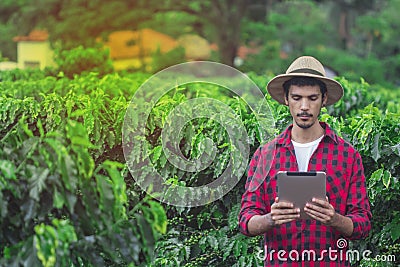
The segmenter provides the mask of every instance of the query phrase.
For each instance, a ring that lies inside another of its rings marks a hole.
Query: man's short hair
[[[313,86],[318,85],[320,89],[322,95],[322,99],[324,98],[327,90],[326,85],[325,83],[318,79],[311,77],[294,77],[290,79],[283,83],[283,86],[285,94],[286,99],[288,99],[289,89],[291,85],[302,86]]]

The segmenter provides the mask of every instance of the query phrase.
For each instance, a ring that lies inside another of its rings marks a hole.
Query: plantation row
[[[126,112],[137,89],[150,77],[146,74],[109,74],[102,76],[92,73],[69,78],[62,74],[52,75],[37,71],[14,71],[1,73],[0,92],[0,228],[0,266],[256,266],[260,266],[261,237],[247,238],[237,232],[237,216],[245,177],[223,198],[207,205],[193,208],[184,208],[163,204],[144,192],[136,183],[149,175],[142,171],[132,174],[127,167],[123,151],[122,132]],[[372,250],[374,254],[400,254],[400,212],[394,203],[400,201],[400,105],[397,100],[400,92],[362,82],[353,84],[341,78],[346,97],[333,107],[324,110],[321,119],[327,122],[343,137],[351,142],[362,154],[373,213],[373,229],[367,240],[351,243],[355,248]],[[250,154],[265,140],[256,115],[243,101],[229,91],[214,84],[194,83],[175,87],[155,103],[148,118],[141,115],[144,110],[138,110],[129,122],[133,128],[147,118],[143,134],[130,143],[130,157],[139,165],[146,160],[150,161],[169,184],[197,186],[212,182],[225,170],[232,156],[238,149],[224,127],[216,119],[198,118],[190,121],[180,134],[180,150],[190,160],[199,159],[207,150],[207,140],[213,140],[217,155],[207,168],[189,172],[180,170],[170,163],[162,149],[162,130],[171,110],[190,99],[205,97],[223,102],[237,115],[247,132]],[[290,123],[291,117],[286,107],[280,105],[265,96],[276,124],[271,134],[277,134]],[[263,92],[269,78],[248,74]],[[236,80],[225,80],[226,84],[235,84]]]

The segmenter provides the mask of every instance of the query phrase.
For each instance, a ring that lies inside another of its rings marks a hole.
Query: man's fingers
[[[329,207],[329,202],[327,200],[317,199],[319,198],[314,198],[313,197],[312,202],[324,207]]]
[[[305,212],[312,218],[316,220],[320,221],[325,224],[326,223],[329,221],[330,217],[325,214],[320,213],[309,209],[305,209]]]
[[[330,222],[332,219],[335,213],[335,211],[334,210],[329,208],[325,208],[307,203],[305,208],[304,209],[307,214],[314,219],[320,221],[325,224]]]
[[[298,208],[294,209],[273,209],[271,210],[271,214],[298,214],[300,213],[300,209]]]
[[[278,209],[292,208],[294,207],[293,203],[287,202],[281,201],[283,202],[276,202],[273,204],[272,204],[271,208],[280,208]]]
[[[274,221],[290,219],[295,219],[299,218],[300,214],[288,214],[282,215],[284,214],[279,214],[277,215],[272,215],[271,217]]]
[[[275,209],[271,211],[271,218],[274,222],[276,224],[281,224],[285,222],[291,221],[299,218],[300,216],[300,209],[296,208],[298,209]]]
[[[325,207],[317,206],[319,205],[314,205],[310,203],[306,203],[305,210],[307,209],[309,210],[313,210],[323,213],[325,209],[326,211],[327,207],[323,206]]]
[[[322,200],[314,199],[313,198],[313,203],[306,203],[305,209],[307,208],[310,210],[314,210],[324,214],[331,215],[334,213],[334,209],[332,205],[328,202]]]
[[[288,222],[292,221],[299,218],[300,216],[300,209],[298,208],[294,208],[294,204],[289,202],[283,201],[279,202],[279,198],[275,198],[275,203],[272,204],[271,209],[271,218],[274,222],[275,225],[279,225]]]
[[[317,216],[309,211],[306,211],[306,212],[311,218],[322,222],[322,218]]]
[[[271,211],[271,218],[274,222],[275,225],[278,225],[295,220],[299,218],[300,216],[300,210],[298,209],[277,209]]]

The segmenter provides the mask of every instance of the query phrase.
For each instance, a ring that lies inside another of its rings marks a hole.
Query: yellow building
[[[55,66],[55,63],[53,59],[54,54],[50,46],[48,39],[48,32],[44,30],[34,30],[27,36],[18,36],[12,39],[17,43],[17,56],[18,68],[22,69],[31,68],[38,68],[43,69],[46,67]]]
[[[138,68],[151,63],[152,57],[157,50],[159,53],[164,54],[178,47],[181,47],[185,49],[185,56],[187,60],[207,60],[210,56],[210,46],[207,40],[196,35],[186,35],[182,36],[177,40],[163,33],[150,29],[145,28],[137,31],[126,30],[113,32],[108,36],[107,41],[102,43],[109,49],[114,68],[118,70],[130,68]]]
[[[103,42],[105,46],[109,48],[110,52],[110,56],[113,62],[114,68],[118,70],[129,68],[138,68],[145,64],[149,64],[151,61],[152,55],[158,48],[162,54],[174,49],[178,45],[176,40],[169,36],[151,29],[142,29],[137,31],[125,30],[112,32],[108,37],[106,42]]]
[[[207,40],[195,35],[186,35],[182,36],[177,40],[165,34],[149,29],[142,29],[137,31],[125,30],[112,32],[108,36],[106,41],[102,41],[100,37],[96,40],[103,43],[110,51],[110,57],[113,62],[114,69],[119,70],[131,68],[137,69],[144,66],[149,67],[153,56],[157,51],[162,54],[166,53],[178,47],[184,48],[185,52],[185,56],[187,60],[207,60],[210,56],[210,46]],[[53,59],[54,53],[48,40],[49,35],[46,30],[41,30],[35,29],[27,36],[18,36],[12,39],[17,43],[17,67],[21,69],[32,68],[38,68],[43,69],[46,67],[55,67],[56,65]]]

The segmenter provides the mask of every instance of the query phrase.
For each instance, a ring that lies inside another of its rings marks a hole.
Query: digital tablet
[[[312,219],[305,213],[304,208],[306,203],[311,202],[313,197],[322,199],[326,198],[326,172],[296,172],[280,171],[277,175],[277,189],[278,193],[279,201],[285,201],[292,202],[296,208],[300,208],[300,219]]]

